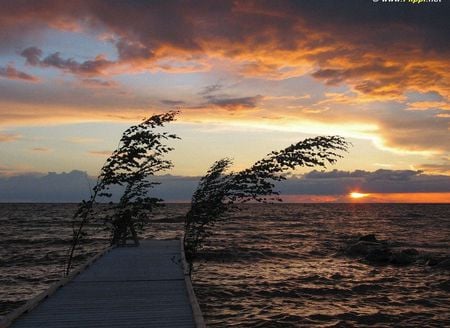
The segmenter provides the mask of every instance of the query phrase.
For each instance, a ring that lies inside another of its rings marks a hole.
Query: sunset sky
[[[146,116],[179,107],[182,113],[170,129],[181,137],[170,156],[176,166],[169,173],[183,183],[204,174],[213,161],[225,157],[234,157],[236,170],[246,167],[272,150],[281,149],[304,138],[319,135],[342,135],[354,144],[345,158],[324,172],[299,169],[284,187],[287,201],[396,201],[450,202],[450,2],[446,0],[419,3],[364,0],[346,1],[246,1],[42,0],[38,1],[0,0],[0,201],[33,200],[20,195],[25,189],[49,177],[46,172],[55,172],[63,186],[73,170],[84,171],[95,177],[106,158],[116,146],[123,130]],[[349,198],[350,191],[369,195]],[[190,198],[180,194],[174,200]]]

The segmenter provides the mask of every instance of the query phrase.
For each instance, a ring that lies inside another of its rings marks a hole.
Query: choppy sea
[[[450,327],[450,271],[447,265],[435,265],[450,260],[450,205],[398,204],[269,204],[265,205],[247,205],[233,212],[215,227],[214,233],[201,253],[192,277],[196,294],[209,327]],[[0,315],[5,315],[48,287],[53,282],[61,278],[71,234],[71,218],[76,208],[75,204],[0,204]],[[371,262],[362,257],[344,251],[361,237],[372,233],[394,252],[414,249],[414,261],[410,263]],[[189,207],[183,204],[170,204],[156,212],[152,222],[141,235],[145,238],[174,238],[181,236],[184,216]],[[81,254],[76,257],[76,263],[80,264],[107,245],[107,236],[100,226],[91,225]]]

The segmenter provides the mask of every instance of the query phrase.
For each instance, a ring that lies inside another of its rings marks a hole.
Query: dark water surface
[[[373,233],[380,239],[387,240],[394,249],[414,248],[423,254],[441,258],[450,257],[450,205],[413,205],[316,204],[312,205],[290,204],[249,205],[230,215],[226,222],[217,226],[216,231],[201,254],[201,258],[193,275],[194,287],[208,326],[215,327],[450,327],[450,270],[427,265],[423,260],[408,266],[374,265],[357,258],[347,257],[341,250],[349,240],[358,236]],[[70,204],[0,204],[0,314],[4,314],[19,306],[60,278],[71,232],[71,216],[77,206]],[[143,233],[144,237],[172,238],[182,235],[182,216],[189,208],[185,205],[170,205],[156,214],[154,223]],[[107,245],[106,236],[97,226],[91,226],[91,237],[84,246],[84,255],[76,258],[78,264]]]

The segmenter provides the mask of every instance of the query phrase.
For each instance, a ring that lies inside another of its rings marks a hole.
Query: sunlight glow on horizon
[[[411,193],[371,193],[366,196],[359,198],[351,198],[351,194],[343,195],[306,195],[308,194],[300,195],[282,195],[280,196],[285,203],[351,203],[355,204],[376,203],[433,203],[450,204],[450,192],[430,192],[426,193],[422,192],[413,192]]]
[[[370,194],[366,193],[355,192],[351,192],[349,195],[350,198],[355,199],[359,199],[364,198],[370,196]]]

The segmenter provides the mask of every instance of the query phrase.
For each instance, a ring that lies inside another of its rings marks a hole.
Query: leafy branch
[[[111,231],[111,244],[125,244],[127,237],[131,234],[136,243],[138,244],[136,230],[141,230],[148,221],[148,215],[154,207],[160,205],[161,199],[148,196],[149,190],[159,183],[148,180],[149,177],[154,175],[158,172],[169,169],[173,166],[172,162],[163,157],[174,149],[166,145],[167,140],[179,139],[176,135],[165,132],[158,132],[157,129],[174,120],[178,112],[173,111],[158,115],[154,115],[131,127],[124,131],[117,148],[107,160],[103,166],[91,193],[89,200],[81,202],[73,217],[73,236],[65,271],[66,275],[71,271],[75,251],[86,234],[85,228],[88,223],[95,219],[96,213],[93,208],[97,203],[98,198],[109,198],[113,196],[112,187],[119,186],[123,191],[118,203],[112,206],[105,218],[107,225]]]
[[[213,226],[235,204],[252,201],[263,202],[274,200],[282,201],[274,189],[274,182],[285,180],[283,173],[301,166],[308,167],[325,167],[329,164],[334,164],[338,159],[343,157],[339,152],[345,152],[350,145],[345,139],[339,136],[320,136],[313,138],[308,138],[279,151],[274,151],[255,163],[249,168],[236,173],[226,173],[233,162],[227,158],[215,162],[200,181],[197,189],[192,197],[191,206],[185,218],[185,229],[184,244],[187,258],[191,265],[203,245],[206,238],[211,235]]]

